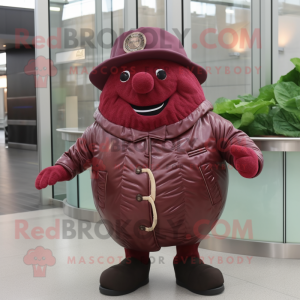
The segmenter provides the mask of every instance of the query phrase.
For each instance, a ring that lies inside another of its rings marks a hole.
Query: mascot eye
[[[156,69],[156,74],[157,78],[161,80],[165,80],[167,77],[167,76],[166,72],[162,69],[158,69],[157,71]]]
[[[127,82],[130,78],[130,73],[129,71],[125,71],[121,73],[120,77],[120,81],[123,82]]]

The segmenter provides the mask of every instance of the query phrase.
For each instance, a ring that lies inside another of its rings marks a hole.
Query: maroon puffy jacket
[[[162,127],[150,132],[144,132],[123,127],[112,123],[103,117],[98,109],[94,116],[96,121],[86,130],[80,139],[58,160],[56,164],[65,167],[74,177],[88,168],[92,165],[92,187],[95,205],[108,231],[114,240],[125,248],[144,251],[157,251],[162,247],[180,245],[194,244],[202,240],[209,232],[221,215],[225,204],[228,187],[228,172],[225,160],[233,166],[233,158],[229,150],[231,145],[237,145],[249,147],[255,151],[259,159],[259,170],[257,175],[261,172],[263,165],[263,157],[261,152],[251,139],[243,132],[234,128],[231,123],[211,111],[213,106],[206,100],[193,112],[185,119],[177,123]]]

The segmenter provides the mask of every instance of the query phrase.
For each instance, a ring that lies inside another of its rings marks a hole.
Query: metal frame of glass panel
[[[52,122],[51,117],[51,95],[50,80],[48,77],[46,87],[36,89],[37,113],[37,131],[38,143],[39,165],[40,171],[52,165],[52,157],[51,126]],[[44,37],[46,41],[49,37],[49,12],[48,1],[43,1],[35,0],[35,35]],[[48,205],[51,201],[53,193],[52,187],[48,187],[40,191],[40,201],[42,205]],[[35,48],[35,57],[43,56],[45,58],[49,60],[50,51],[48,47]]]

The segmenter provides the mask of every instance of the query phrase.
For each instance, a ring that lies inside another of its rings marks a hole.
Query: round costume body
[[[157,251],[162,247],[197,243],[207,235],[220,216],[226,200],[228,181],[228,176],[226,164],[219,151],[215,151],[217,145],[213,138],[215,134],[211,124],[218,117],[211,113],[207,113],[211,106],[208,101],[203,103],[190,117],[177,124],[162,127],[149,133],[132,130],[121,129],[113,136],[104,130],[111,130],[109,122],[104,120],[100,113],[96,113],[96,118],[103,129],[99,135],[100,140],[110,141],[110,150],[107,152],[99,150],[96,157],[105,163],[105,170],[98,170],[98,176],[102,179],[95,177],[92,184],[95,204],[109,232],[116,242],[125,248],[144,251]],[[139,166],[150,169],[155,179],[156,191],[155,205],[157,213],[157,225],[153,231],[148,232],[141,230],[141,226],[151,227],[153,220],[153,212],[149,201],[137,202],[137,195],[148,196],[151,192],[151,183],[147,173],[137,174],[136,170]]]
[[[110,122],[97,110],[94,116],[96,120],[70,150],[60,158],[56,164],[62,165],[71,172],[73,176],[82,171],[75,167],[82,165],[82,161],[86,161],[86,167],[92,164],[92,186],[95,204],[109,233],[115,241],[125,248],[143,251],[157,251],[162,247],[178,245],[188,245],[198,243],[206,236],[219,218],[224,207],[228,185],[228,174],[225,160],[233,165],[233,158],[228,149],[232,143],[254,149],[262,162],[261,152],[246,134],[234,128],[231,123],[212,112],[212,106],[209,101],[204,101],[199,107],[186,118],[179,122],[158,128],[149,132],[140,131],[124,127]],[[153,231],[149,232],[141,230],[141,226],[151,227],[153,220],[153,211],[150,204],[146,201],[137,202],[137,195],[149,196],[151,187],[148,175],[135,173],[138,167],[149,168],[155,177],[156,193],[155,207],[157,214],[157,225]]]

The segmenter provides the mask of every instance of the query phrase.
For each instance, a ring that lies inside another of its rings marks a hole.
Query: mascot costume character
[[[211,230],[221,216],[226,200],[228,185],[228,171],[225,161],[231,165],[245,178],[253,178],[259,175],[263,166],[263,157],[261,152],[251,139],[243,132],[234,128],[233,124],[212,112],[212,104],[205,98],[201,85],[206,81],[207,73],[203,68],[189,60],[181,43],[175,36],[159,28],[145,27],[126,32],[116,39],[109,58],[91,72],[90,81],[101,91],[100,104],[94,115],[95,121],[83,134],[71,148],[60,157],[54,166],[44,169],[36,178],[36,189],[42,189],[57,182],[70,180],[92,166],[92,188],[95,205],[111,237],[125,249],[126,258],[119,264],[109,268],[102,273],[100,279],[100,293],[115,296],[131,293],[149,282],[150,263],[149,252],[159,251],[161,247],[176,246],[177,253],[173,261],[176,280],[177,284],[195,293],[203,295],[216,295],[224,291],[224,280],[221,271],[201,261],[198,251],[199,244]]]

